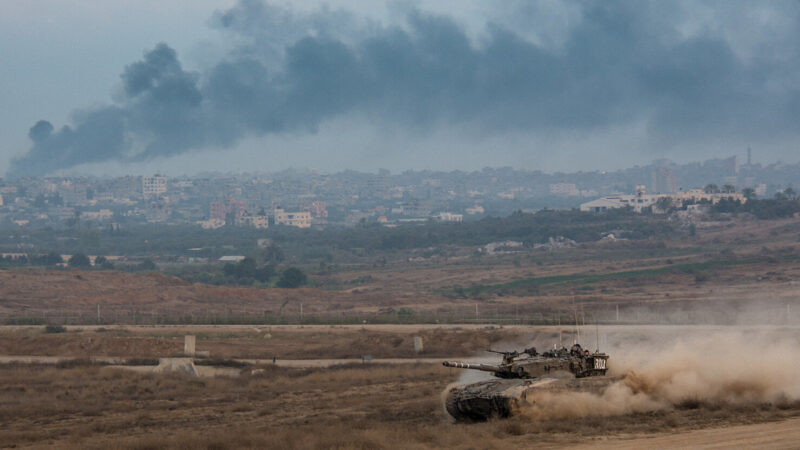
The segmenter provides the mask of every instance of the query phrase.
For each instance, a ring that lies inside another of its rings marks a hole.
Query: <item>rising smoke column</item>
[[[324,122],[347,116],[421,135],[440,127],[459,127],[484,136],[511,132],[579,134],[613,126],[644,121],[653,141],[672,144],[712,136],[797,136],[796,121],[800,112],[800,91],[787,75],[799,67],[797,53],[764,54],[750,61],[737,56],[722,33],[703,31],[684,35],[682,23],[656,2],[581,2],[578,23],[569,29],[561,46],[550,46],[534,42],[502,25],[491,23],[477,42],[451,18],[408,7],[398,24],[365,23],[350,12],[322,10],[301,15],[254,0],[242,0],[237,6],[214,16],[212,23],[238,43],[223,59],[208,69],[195,73],[184,69],[175,51],[163,42],[145,53],[142,59],[127,66],[121,75],[122,97],[110,105],[76,112],[72,125],[57,129],[48,121],[38,121],[30,130],[31,150],[12,162],[9,176],[38,175],[87,163],[146,160],[198,150],[228,148],[247,137],[281,133],[314,133]],[[713,6],[723,15],[742,5],[717,4]],[[792,21],[800,16],[793,7]]]

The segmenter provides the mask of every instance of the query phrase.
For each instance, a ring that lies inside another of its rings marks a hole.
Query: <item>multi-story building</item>
[[[227,200],[210,202],[209,209],[209,219],[217,219],[227,221],[230,217],[234,223],[246,214],[247,205],[247,201],[238,201],[231,199],[225,199]]]
[[[269,228],[269,220],[268,216],[262,215],[243,215],[239,220],[238,224],[255,228],[260,229],[265,229]]]
[[[142,192],[144,197],[148,198],[161,195],[166,193],[167,189],[167,181],[166,177],[158,175],[142,177]]]
[[[676,178],[673,173],[671,168],[667,167],[657,167],[653,169],[652,176],[651,188],[654,193],[669,194],[675,193],[677,190]]]
[[[300,212],[288,212],[276,207],[273,213],[275,224],[290,226],[301,228],[310,228],[311,224],[311,213],[306,211]]]

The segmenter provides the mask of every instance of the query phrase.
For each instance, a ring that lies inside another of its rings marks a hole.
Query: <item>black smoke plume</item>
[[[9,176],[39,175],[88,163],[147,160],[196,150],[228,148],[247,137],[279,133],[314,133],[323,122],[343,116],[423,135],[436,127],[459,127],[486,135],[522,130],[531,133],[577,133],[644,121],[649,136],[656,141],[678,143],[707,136],[746,137],[785,135],[796,136],[800,97],[794,75],[798,66],[797,33],[789,37],[785,54],[765,54],[749,59],[738,57],[722,34],[709,31],[682,36],[674,19],[656,2],[582,2],[579,22],[569,29],[562,45],[548,46],[537,43],[502,25],[490,23],[477,41],[452,19],[408,7],[402,20],[390,26],[367,22],[346,11],[321,10],[311,14],[297,14],[253,0],[243,0],[232,9],[216,14],[211,22],[238,44],[214,66],[197,73],[184,69],[175,51],[163,42],[126,67],[121,76],[123,95],[110,105],[76,112],[72,125],[56,129],[48,121],[39,121],[28,132],[33,144],[27,153],[12,162]],[[721,15],[737,8],[735,1],[711,4]],[[786,6],[789,19],[796,24],[798,8]],[[519,6],[518,16],[525,20],[526,9]]]

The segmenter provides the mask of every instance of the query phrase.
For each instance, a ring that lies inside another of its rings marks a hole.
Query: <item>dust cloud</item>
[[[600,394],[572,391],[540,391],[529,394],[518,412],[521,416],[534,420],[623,415],[633,413],[662,410],[678,407],[696,407],[700,405],[725,405],[749,403],[755,404],[788,402],[800,399],[800,347],[797,342],[797,330],[785,329],[777,337],[775,330],[769,332],[747,331],[714,331],[675,336],[658,344],[651,342],[640,345],[631,340],[610,350],[610,376],[619,377]]]

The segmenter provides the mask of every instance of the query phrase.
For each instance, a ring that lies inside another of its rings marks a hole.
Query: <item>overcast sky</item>
[[[349,0],[266,3],[256,0],[30,0],[0,2],[0,170],[10,176],[55,173],[150,173],[189,174],[207,170],[244,171],[304,167],[322,170],[478,169],[489,165],[564,171],[622,168],[664,157],[681,162],[743,153],[750,145],[758,161],[797,161],[800,135],[800,3],[735,1],[438,1],[390,2]]]

